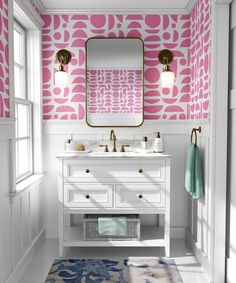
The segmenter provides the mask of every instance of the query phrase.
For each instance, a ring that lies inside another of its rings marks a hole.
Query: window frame
[[[14,96],[15,102],[15,115],[18,110],[18,105],[25,105],[29,107],[27,111],[28,115],[27,119],[27,126],[29,130],[28,135],[24,137],[19,137],[18,129],[19,125],[17,122],[18,114],[17,112],[16,119],[15,145],[16,149],[16,156],[19,151],[19,146],[18,141],[23,140],[29,140],[29,151],[27,155],[28,160],[29,170],[18,176],[20,166],[19,162],[19,158],[16,158],[15,167],[16,165],[16,184],[22,181],[30,176],[34,174],[33,166],[34,162],[33,157],[33,101],[29,100],[26,81],[27,81],[27,66],[28,68],[27,59],[27,31],[15,18],[14,20],[13,31],[17,31],[22,37],[20,57],[23,57],[20,63],[14,61],[14,70],[16,66],[22,70],[21,77],[22,81],[20,97]],[[13,49],[14,52],[14,46]],[[15,84],[14,87],[15,89]]]

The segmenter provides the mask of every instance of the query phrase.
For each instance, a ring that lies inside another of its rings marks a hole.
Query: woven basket
[[[86,214],[84,215],[83,224],[83,240],[91,241],[95,241],[100,240],[100,241],[109,240],[139,240],[140,238],[140,218],[138,214],[120,215],[114,214],[116,215],[100,215]],[[120,236],[115,235],[115,236],[100,235],[98,232],[98,218],[101,217],[126,217],[126,235]]]

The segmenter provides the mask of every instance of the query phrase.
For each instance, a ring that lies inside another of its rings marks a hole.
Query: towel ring
[[[201,132],[201,126],[198,127],[200,128],[193,128],[191,134],[191,143],[193,143],[193,134],[195,134],[195,141],[194,145],[197,146],[197,130],[200,134]]]

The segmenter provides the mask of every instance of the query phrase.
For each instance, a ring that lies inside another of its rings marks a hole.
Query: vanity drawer
[[[105,208],[112,207],[113,205],[113,186],[110,184],[98,184],[100,183],[92,184],[75,184],[77,183],[69,185],[69,184],[64,186],[64,205],[65,207],[76,208],[82,208],[80,207],[89,208],[100,208],[104,207]]]
[[[81,164],[77,162],[65,164],[65,182],[75,182],[77,178],[79,183],[80,180],[81,182],[81,178],[89,179],[92,181],[96,181],[100,178],[105,178],[114,179],[121,181],[125,178],[138,178],[142,181],[150,182],[150,178],[154,179],[158,182],[164,182],[166,178],[166,173],[165,160],[156,160],[152,162],[140,159],[141,160],[135,160],[131,162],[122,160],[111,160],[113,161],[101,160],[99,163],[98,160],[91,162],[86,161]]]
[[[165,184],[149,184],[151,183],[145,184],[146,183],[140,184],[141,183],[137,184],[132,183],[132,184],[128,183],[130,184],[117,184],[116,187],[116,204],[115,204],[117,208],[142,208],[165,207]]]

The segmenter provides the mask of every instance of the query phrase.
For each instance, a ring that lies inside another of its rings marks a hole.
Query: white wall
[[[231,17],[230,40],[230,54],[231,58],[230,63],[229,94],[230,98],[229,113],[229,138],[228,161],[228,209],[227,213],[228,225],[228,231],[227,229],[228,238],[227,249],[228,247],[227,274],[227,283],[234,283],[235,281],[236,273],[235,269],[236,263],[236,227],[235,223],[236,215],[236,173],[236,151],[235,147],[236,143],[236,2],[235,0],[231,6]]]
[[[128,140],[129,143],[142,140],[143,136],[148,136],[149,140],[154,138],[153,131],[160,131],[164,138],[165,151],[172,155],[171,180],[171,234],[172,238],[185,238],[185,228],[188,222],[188,211],[187,194],[184,187],[185,167],[187,148],[190,141],[191,130],[193,126],[197,127],[200,125],[187,122],[168,122],[150,121],[145,123],[141,127],[135,128],[115,128],[116,135],[118,140],[118,145],[123,140]],[[44,158],[45,162],[44,167],[47,174],[45,198],[46,200],[46,237],[51,238],[56,238],[58,233],[57,217],[57,174],[59,171],[59,163],[54,156],[64,151],[64,142],[73,134],[75,140],[83,141],[96,141],[100,144],[105,144],[104,140],[108,140],[111,128],[92,128],[86,125],[84,121],[44,121]],[[201,125],[203,129],[203,135],[208,131],[208,127],[205,121]],[[203,151],[208,149],[205,142],[202,138],[201,142]],[[208,152],[203,152],[204,156],[208,157]]]

